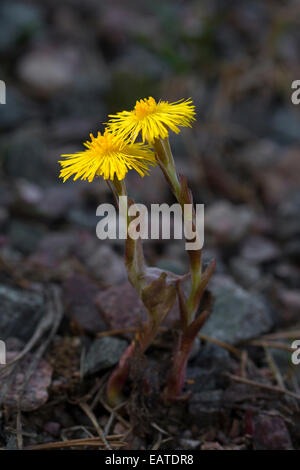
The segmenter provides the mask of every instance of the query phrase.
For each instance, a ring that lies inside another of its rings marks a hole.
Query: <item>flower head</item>
[[[169,129],[176,133],[180,131],[179,127],[191,126],[191,122],[195,119],[195,109],[191,99],[182,100],[172,103],[165,101],[156,102],[154,98],[150,97],[147,99],[142,99],[136,102],[135,108],[130,111],[124,111],[120,112],[115,115],[110,115],[110,120],[108,123],[108,128],[115,133],[118,133],[122,138],[129,139],[134,143],[140,132],[143,142],[147,141],[152,144],[156,139],[168,137]]]
[[[90,134],[91,141],[84,142],[86,150],[73,154],[61,155],[67,159],[59,162],[62,167],[60,174],[64,181],[74,174],[74,180],[80,179],[87,179],[90,183],[96,176],[101,175],[105,179],[109,179],[113,180],[115,175],[119,181],[125,178],[128,169],[135,169],[142,177],[149,172],[148,165],[155,166],[155,159],[154,154],[148,146],[140,143],[129,144],[106,129],[102,136],[99,131],[97,137]]]

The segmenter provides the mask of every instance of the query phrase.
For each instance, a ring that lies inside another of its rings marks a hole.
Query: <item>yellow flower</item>
[[[156,166],[154,154],[150,148],[146,145],[139,143],[129,145],[128,143],[106,130],[102,136],[99,131],[97,137],[90,134],[91,141],[84,143],[86,150],[73,154],[61,155],[67,159],[59,162],[62,167],[60,174],[64,181],[74,174],[74,180],[80,179],[86,179],[90,182],[98,175],[102,175],[104,179],[109,179],[113,180],[115,175],[119,181],[125,178],[128,169],[135,169],[142,177],[149,172],[148,165]]]
[[[129,139],[134,143],[140,132],[143,142],[147,141],[152,144],[156,139],[168,137],[169,130],[179,133],[180,131],[179,126],[186,127],[191,126],[191,122],[195,120],[195,109],[191,99],[182,100],[172,103],[165,101],[156,102],[154,98],[150,97],[147,99],[142,99],[136,102],[135,108],[131,111],[124,111],[120,112],[115,115],[108,115],[111,119],[108,123],[108,127],[112,132],[117,133],[124,139]]]

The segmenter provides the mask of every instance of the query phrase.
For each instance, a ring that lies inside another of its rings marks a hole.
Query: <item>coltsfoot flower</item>
[[[124,111],[120,112],[115,115],[108,115],[111,119],[108,123],[108,127],[112,132],[117,133],[123,138],[134,142],[140,133],[143,142],[147,141],[151,144],[157,139],[161,138],[164,139],[168,137],[169,130],[179,134],[180,130],[179,127],[191,127],[191,122],[195,120],[195,109],[191,99],[182,100],[172,103],[165,101],[156,102],[154,98],[150,97],[147,99],[142,99],[136,102],[135,108],[130,111]]]
[[[90,133],[91,140],[84,143],[86,150],[72,154],[61,155],[67,159],[59,162],[62,167],[60,174],[64,182],[74,174],[74,180],[81,179],[86,179],[91,183],[96,176],[102,175],[104,179],[114,180],[115,176],[119,180],[124,179],[129,169],[135,169],[142,177],[149,172],[149,166],[156,166],[154,154],[149,146],[138,143],[130,144],[107,130],[102,135],[99,131],[96,138]]]

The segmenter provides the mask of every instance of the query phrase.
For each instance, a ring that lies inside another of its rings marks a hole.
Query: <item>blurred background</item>
[[[217,257],[217,272],[229,278],[253,295],[262,294],[275,312],[276,320],[285,325],[297,322],[300,307],[299,278],[300,248],[300,107],[291,104],[291,82],[300,78],[300,9],[298,0],[231,1],[227,0],[190,1],[129,1],[69,0],[17,1],[1,1],[0,10],[0,77],[7,85],[7,104],[0,106],[0,237],[1,280],[4,284],[22,280],[62,282],[66,302],[84,284],[89,292],[92,282],[106,286],[125,281],[126,277],[122,263],[122,244],[118,242],[100,242],[95,235],[96,219],[95,210],[99,203],[113,200],[103,180],[92,184],[68,181],[64,184],[58,179],[60,154],[79,151],[90,133],[102,130],[108,114],[133,107],[137,99],[150,96],[171,101],[191,97],[197,108],[197,121],[192,129],[185,129],[171,140],[179,170],[187,176],[196,202],[205,203],[205,259]],[[128,176],[130,194],[138,202],[173,202],[172,196],[159,171],[155,169],[150,176],[143,179],[133,173]],[[181,242],[149,242],[145,244],[149,263],[180,273],[186,270],[187,262]]]
[[[188,388],[193,394],[176,420],[162,423],[161,428],[179,439],[170,445],[186,449],[205,448],[247,448],[252,447],[268,449],[292,448],[291,438],[299,448],[299,407],[287,397],[230,381],[225,372],[285,388],[300,395],[300,369],[291,365],[291,337],[300,339],[300,106],[291,104],[292,82],[300,79],[300,0],[117,0],[113,1],[95,0],[2,0],[0,4],[0,80],[6,81],[6,104],[0,104],[0,339],[7,342],[8,361],[16,357],[46,317],[52,331],[39,328],[36,337],[40,342],[11,373],[18,374],[16,382],[1,378],[0,400],[11,410],[19,407],[27,413],[22,414],[25,442],[33,444],[61,439],[90,436],[85,429],[95,432],[88,417],[78,405],[90,396],[99,424],[108,432],[123,433],[132,448],[159,448],[162,436],[149,425],[150,440],[131,443],[124,421],[113,426],[110,414],[98,402],[98,388],[106,379],[106,372],[118,362],[131,335],[109,336],[106,331],[137,326],[137,319],[146,314],[128,282],[123,264],[123,241],[99,241],[96,236],[96,206],[113,200],[103,179],[91,183],[58,180],[60,155],[79,151],[91,132],[102,130],[108,114],[133,107],[137,99],[148,97],[173,101],[191,97],[196,105],[197,122],[170,139],[179,171],[186,175],[196,203],[205,203],[204,263],[214,257],[217,261],[216,273],[208,285],[215,297],[213,312],[201,333],[242,349],[242,360],[233,348],[198,341],[188,367]],[[144,179],[133,173],[128,174],[129,194],[139,203],[174,203],[173,197],[157,167]],[[148,264],[183,274],[189,268],[182,241],[146,241],[145,246]],[[21,447],[20,422],[9,411],[0,415],[0,446]],[[151,386],[156,387],[156,366],[168,367],[172,343],[160,338],[147,356],[152,361]],[[144,406],[130,407],[130,420],[146,426],[150,417],[140,412]],[[266,346],[265,334],[276,331],[280,344]],[[179,315],[176,306],[167,319],[172,328]],[[154,415],[161,410],[150,401],[147,406]],[[213,433],[201,434],[204,427],[213,423]],[[286,329],[293,330],[294,335],[277,333]],[[132,399],[145,397],[135,392]]]

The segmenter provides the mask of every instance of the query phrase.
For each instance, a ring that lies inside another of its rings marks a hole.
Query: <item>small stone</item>
[[[109,288],[99,293],[96,299],[96,303],[104,319],[111,329],[137,328],[139,321],[145,321],[147,317],[146,311],[136,291],[128,281],[127,282]],[[127,336],[132,338],[132,333]]]
[[[63,185],[59,183],[48,187],[43,190],[39,185],[20,179],[17,184],[16,192],[17,196],[14,205],[17,206],[17,210],[27,216],[31,215],[34,217],[53,220],[62,219],[72,207],[80,204],[80,186],[68,184]]]
[[[243,341],[258,337],[263,334],[271,330],[274,325],[274,320],[269,307],[262,295],[249,293],[235,283],[231,278],[220,275],[215,275],[211,280],[209,286],[215,298],[213,310],[209,318],[202,328],[201,333],[233,345],[238,344]]]
[[[246,239],[242,248],[241,252],[241,256],[252,263],[257,264],[274,261],[276,259],[280,256],[280,250],[278,246],[273,242],[263,237],[257,236],[253,236]]]
[[[16,186],[17,200],[22,204],[29,205],[27,206],[39,204],[38,203],[42,200],[43,195],[43,191],[41,187],[36,184],[29,181],[21,178],[17,180],[17,188]]]
[[[261,414],[254,419],[254,427],[253,444],[255,450],[293,450],[293,446],[291,440],[289,432],[284,421],[281,417],[277,416],[272,416]]]
[[[38,215],[48,219],[53,219],[53,220],[61,218],[67,214],[74,206],[79,205],[80,201],[79,187],[75,185],[64,185],[58,184],[48,188],[46,188],[41,199],[35,209]]]
[[[45,309],[43,296],[40,293],[31,291],[18,289],[0,284],[0,327],[1,339],[5,340],[9,337],[16,337],[25,341],[29,340],[33,334],[36,327],[39,321],[45,313]]]
[[[285,325],[291,324],[295,322],[299,319],[300,303],[300,293],[298,289],[277,288],[276,295],[278,300],[281,307],[281,311],[280,322]]]
[[[111,329],[117,329],[136,328],[139,322],[144,322],[148,316],[147,312],[137,292],[130,283],[128,280],[116,286],[110,287],[102,292],[99,293],[96,299],[96,303],[105,321]],[[173,328],[180,318],[178,301],[176,298],[174,305],[164,321],[162,325]],[[131,338],[134,333],[125,333],[124,336]],[[158,277],[156,276],[151,279],[148,280],[150,281]],[[154,268],[153,268],[153,274],[155,273]]]
[[[68,86],[72,85],[74,70],[74,61],[77,59],[74,56],[74,52],[70,49],[66,49],[50,47],[40,47],[31,51],[24,55],[22,57],[18,65],[18,74],[20,79],[35,93],[43,97],[48,97],[56,93],[60,90]]]
[[[123,258],[114,251],[110,245],[105,244],[100,240],[92,239],[82,247],[81,256],[85,264],[95,279],[112,285],[123,282],[127,279],[127,273],[125,267]]]
[[[251,211],[245,206],[236,206],[226,201],[219,201],[209,207],[205,214],[206,229],[212,232],[215,238],[219,241],[232,242],[230,243],[240,241],[248,231],[253,223],[254,217]]]
[[[65,309],[65,314],[67,318],[73,321],[75,320],[78,325],[86,331],[92,333],[103,331],[107,329],[107,326],[100,314],[95,301],[96,297],[99,292],[99,286],[87,277],[81,274],[74,274],[64,281],[63,286],[63,294]]]
[[[38,409],[48,401],[48,389],[51,383],[52,373],[52,368],[46,360],[41,359],[38,365],[26,386],[25,390],[20,402],[20,407],[22,411],[32,411]],[[28,354],[22,365],[22,369],[17,373],[14,380],[5,396],[3,401],[5,405],[14,409],[18,408],[20,394],[23,389],[25,377],[25,372],[28,368],[33,358],[31,354]],[[7,352],[7,362],[11,362],[18,354],[18,352],[12,352]],[[10,371],[5,371],[2,377],[5,377]]]
[[[198,449],[201,443],[200,441],[191,439],[181,439],[179,442],[181,447],[185,450],[194,450]]]
[[[95,340],[90,347],[84,361],[83,371],[85,375],[93,374],[102,370],[107,369],[117,364],[122,356],[128,344],[126,340],[125,340],[110,336],[106,336]]]
[[[254,264],[253,264],[244,258],[240,257],[236,257],[231,259],[230,264],[231,273],[237,282],[243,287],[247,289],[253,287],[258,284],[261,277],[261,273],[259,268]]]
[[[22,56],[17,66],[17,72],[19,77],[33,95],[39,97],[48,99],[57,97],[60,91],[59,99],[57,105],[62,105],[64,99],[71,100],[81,97],[92,98],[98,100],[98,93],[107,89],[108,81],[108,74],[106,65],[99,53],[95,55],[88,49],[81,47],[75,47],[71,44],[65,45],[59,45],[54,41],[41,44],[35,45],[31,50]],[[76,105],[85,107],[86,103],[83,102]]]

